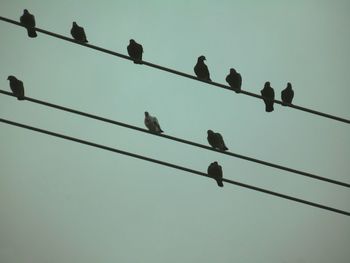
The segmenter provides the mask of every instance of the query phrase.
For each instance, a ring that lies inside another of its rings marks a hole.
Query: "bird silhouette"
[[[36,22],[35,24],[35,19],[34,15],[30,14],[28,10],[26,9],[25,8],[21,17],[20,16],[20,21],[22,25],[26,27],[28,36],[32,38],[38,37],[37,36],[37,32],[36,34],[35,28]]]
[[[142,45],[137,43],[135,40],[131,39],[130,38],[129,45],[127,46],[127,50],[129,55],[133,60],[135,64],[142,64],[142,59],[143,49]]]
[[[86,43],[88,42],[84,29],[84,28],[79,26],[75,21],[74,23],[73,21],[71,30],[70,32],[72,36],[77,42]]]
[[[207,172],[209,176],[216,180],[217,184],[219,187],[223,187],[223,180],[222,182],[223,174],[222,168],[216,161],[212,163],[208,166]]]
[[[261,90],[261,94],[265,103],[265,111],[268,112],[272,112],[274,109],[274,100],[275,96],[273,88],[270,86],[270,82],[266,82],[263,89]]]
[[[148,130],[154,133],[159,133],[157,134],[163,133],[163,130],[162,130],[156,117],[152,116],[146,111],[145,113],[145,117],[144,122],[145,126],[149,129]]]
[[[288,81],[287,86],[281,93],[281,95],[282,105],[285,106],[288,104],[292,104],[292,101],[294,96],[294,92],[292,88],[292,86],[290,82],[289,83]]]
[[[233,67],[232,69],[231,67],[230,72],[228,76],[227,74],[226,81],[235,92],[238,93],[241,91],[242,79],[241,75],[238,73],[236,71]]]
[[[23,83],[20,79],[19,81],[15,76],[10,75],[7,79],[9,80],[9,84],[13,94],[17,97],[18,100],[24,100],[24,88]]]
[[[220,133],[216,133],[211,130],[208,130],[207,133],[207,139],[210,145],[215,149],[217,149],[221,151],[225,151],[228,150],[228,149],[225,144],[223,138]]]
[[[194,67],[194,71],[197,77],[202,80],[211,81],[210,76],[210,74],[207,65],[203,62],[206,60],[205,56],[201,55],[203,56],[198,57],[196,65]]]

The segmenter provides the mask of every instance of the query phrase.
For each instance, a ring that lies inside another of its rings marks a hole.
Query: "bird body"
[[[83,27],[81,27],[75,22],[73,22],[72,27],[70,32],[73,38],[77,41],[83,43],[87,43],[88,41],[86,37],[86,35]]]
[[[137,43],[135,40],[131,39],[129,42],[129,46],[128,44],[127,49],[129,55],[133,60],[135,64],[142,64],[142,59],[143,49],[142,45]]]
[[[203,62],[207,59],[203,56],[199,56],[201,57],[198,57],[196,65],[194,67],[194,71],[197,77],[202,80],[211,81],[210,76],[210,74],[207,65]]]
[[[220,133],[216,133],[211,130],[208,130],[207,133],[208,134],[207,139],[210,145],[215,149],[217,149],[221,151],[225,151],[228,150],[228,149],[225,144],[222,135]]]
[[[236,70],[232,68],[231,67],[230,72],[228,76],[227,74],[226,81],[235,92],[238,93],[240,92],[242,83],[242,78],[240,74],[236,72]]]
[[[17,79],[16,77],[11,75],[12,76],[8,76],[9,84],[11,89],[13,93],[17,98],[19,100],[24,100],[24,88],[23,83],[22,81]]]
[[[36,34],[35,28],[36,22],[35,24],[35,19],[34,15],[30,14],[28,10],[26,9],[25,8],[21,17],[20,16],[20,21],[22,25],[26,27],[28,36],[32,38],[38,37],[37,36],[37,32]]]
[[[209,176],[216,180],[217,183],[219,187],[223,187],[224,186],[222,181],[223,175],[222,167],[215,161],[216,162],[211,163],[208,167],[207,172]]]
[[[272,112],[274,109],[274,100],[275,96],[273,88],[270,86],[270,82],[266,82],[263,89],[261,91],[261,95],[265,98],[263,98],[265,105],[265,111],[268,112]]]
[[[147,112],[145,112],[145,117],[144,122],[145,126],[149,129],[149,131],[160,134],[161,133],[163,133],[163,130],[162,130],[156,117],[152,116]]]
[[[284,106],[287,104],[285,103],[291,104],[294,96],[294,91],[293,91],[291,83],[289,83],[288,81],[287,86],[281,93],[282,105]]]

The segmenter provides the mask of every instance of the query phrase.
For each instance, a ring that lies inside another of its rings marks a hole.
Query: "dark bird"
[[[149,129],[149,131],[160,134],[161,133],[163,133],[163,131],[160,126],[158,121],[157,118],[152,116],[146,111],[145,113],[145,117],[144,122],[145,126]]]
[[[223,175],[222,168],[216,161],[212,163],[208,166],[207,172],[209,176],[216,180],[217,183],[219,187],[223,187],[224,186],[222,181]]]
[[[24,100],[24,89],[23,82],[15,77],[11,75],[12,76],[8,76],[9,84],[11,89],[13,93],[17,98],[19,100]]]
[[[207,139],[210,145],[215,149],[217,149],[221,151],[225,151],[228,150],[228,149],[225,144],[223,138],[220,133],[216,133],[211,130],[208,130],[207,133]]]
[[[194,71],[197,77],[202,80],[211,81],[210,76],[210,74],[207,65],[203,62],[206,60],[205,56],[199,56],[196,65],[194,67]]]
[[[263,89],[261,90],[261,94],[264,98],[263,99],[265,103],[265,111],[268,112],[272,112],[274,109],[274,100],[275,96],[273,88],[270,86],[270,82],[266,82]]]
[[[24,26],[26,27],[27,31],[29,37],[33,38],[37,37],[37,34],[35,30],[35,19],[34,15],[30,14],[27,9],[24,9],[23,14],[20,18],[20,23]]]
[[[232,69],[231,67],[230,72],[228,76],[227,74],[226,81],[230,86],[236,93],[239,93],[241,89],[242,81],[241,75],[233,68]]]
[[[294,96],[294,92],[292,88],[292,86],[290,82],[289,83],[288,81],[287,86],[281,93],[282,105],[285,106],[286,106],[286,103],[291,104],[292,104],[292,101]]]
[[[70,31],[73,38],[77,41],[83,43],[87,43],[88,41],[86,37],[86,35],[83,27],[77,26],[79,25],[75,22],[73,22],[72,26],[71,31]]]
[[[142,64],[142,59],[143,49],[142,45],[137,43],[135,40],[131,39],[130,38],[129,45],[127,46],[127,50],[129,55],[133,60],[135,64]]]

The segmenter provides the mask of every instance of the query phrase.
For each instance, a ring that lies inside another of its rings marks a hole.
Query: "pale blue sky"
[[[169,168],[13,127],[0,123],[0,263],[22,263],[171,262],[186,262],[319,263],[347,263],[350,257],[350,221],[348,217],[227,184],[222,190],[211,180]],[[205,55],[213,81],[223,83],[230,67],[236,68],[243,78],[243,89],[259,94],[265,81],[270,81],[278,98],[289,80],[295,91],[295,104],[349,118],[350,75],[347,71],[350,67],[350,2],[346,1],[131,1],[85,1],[1,0],[0,15],[17,20],[25,7],[35,15],[38,27],[69,36],[72,20],[84,27],[90,43],[125,54],[130,37],[143,45],[145,60],[192,74],[198,55]],[[156,70],[41,34],[35,39],[29,39],[22,28],[0,21],[0,69],[1,89],[9,90],[7,75],[15,75],[24,82],[26,95],[143,127],[143,112],[147,110],[157,117],[166,134],[206,144],[206,130],[211,129],[221,133],[231,151],[302,170],[349,183],[350,127],[346,124],[276,105],[273,113],[265,113],[263,101]],[[156,158],[205,172],[210,162],[217,161],[223,166],[224,177],[349,211],[350,190],[342,187],[312,180],[300,176],[122,128],[57,111],[27,102],[21,102],[3,95],[0,99],[1,117]]]

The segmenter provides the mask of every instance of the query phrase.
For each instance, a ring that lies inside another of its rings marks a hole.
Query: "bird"
[[[240,92],[242,83],[242,78],[240,74],[233,68],[232,69],[231,67],[230,72],[228,76],[227,74],[226,81],[235,92],[238,93]]]
[[[74,23],[73,21],[71,30],[70,32],[73,38],[77,41],[83,43],[87,43],[88,41],[86,37],[86,35],[83,27],[78,26],[78,25],[75,21]]]
[[[211,81],[210,76],[210,74],[207,65],[203,62],[207,59],[203,55],[198,57],[196,65],[194,67],[194,71],[197,77],[202,80]]]
[[[215,149],[217,149],[221,151],[225,151],[228,150],[228,149],[225,144],[222,135],[220,133],[216,133],[211,130],[208,130],[207,133],[207,139],[210,145]]]
[[[274,109],[274,100],[275,96],[273,88],[270,86],[270,82],[266,82],[263,89],[261,90],[261,94],[264,98],[263,99],[265,103],[265,111],[268,112],[272,112]]]
[[[163,131],[160,126],[158,121],[157,118],[152,116],[146,111],[145,113],[145,117],[144,122],[145,126],[149,129],[148,130],[154,133],[159,133],[157,134],[163,133]]]
[[[9,84],[11,89],[13,93],[17,98],[19,100],[24,100],[24,89],[23,82],[15,77],[15,76],[10,75],[7,79],[9,80]]]
[[[130,39],[129,41],[129,45],[127,46],[127,50],[129,55],[133,60],[135,64],[142,64],[142,60],[143,48],[141,44],[137,43],[134,39]]]
[[[35,19],[34,15],[30,14],[28,10],[26,9],[25,8],[22,15],[20,18],[20,23],[24,26],[26,27],[28,36],[32,38],[38,37],[37,36],[37,34],[35,30]]]
[[[294,96],[294,92],[292,88],[292,86],[290,82],[289,83],[288,81],[287,86],[281,93],[282,105],[284,106],[288,105],[285,103],[292,104],[292,101]]]
[[[222,168],[216,161],[212,163],[208,166],[207,172],[209,176],[216,180],[217,183],[219,187],[223,187],[224,186],[222,181],[223,175]]]

